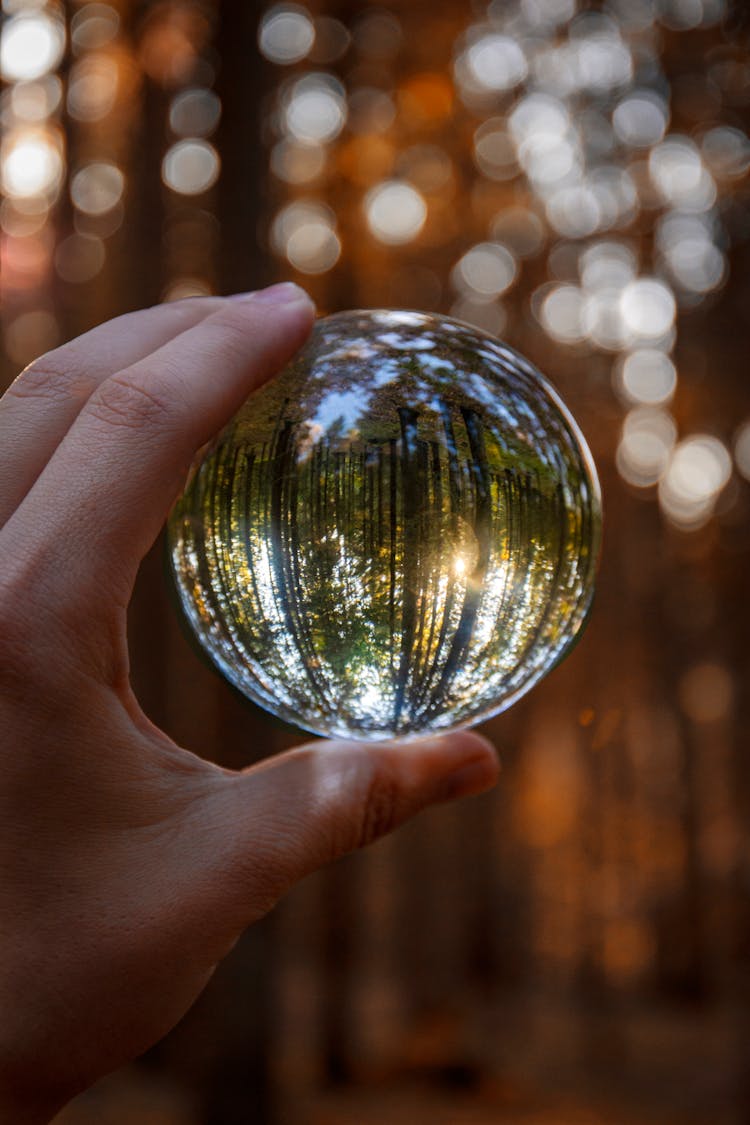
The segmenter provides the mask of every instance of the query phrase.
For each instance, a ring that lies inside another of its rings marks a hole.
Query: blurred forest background
[[[442,5],[413,0],[376,6],[339,0],[271,4],[193,0],[75,2],[2,0],[2,387],[37,354],[119,312],[195,293],[225,293],[291,277],[309,288],[323,311],[379,305],[444,311],[497,333],[532,359],[558,386],[591,443],[605,489],[606,537],[595,611],[586,636],[569,659],[515,708],[487,725],[505,767],[495,793],[428,813],[393,837],[309,879],[241,941],[182,1024],[144,1058],[82,1097],[58,1119],[63,1125],[365,1125],[383,1121],[413,1125],[748,1125],[750,1121],[750,762],[747,745],[750,515],[750,402],[747,323],[750,294],[750,14],[742,0],[506,0]],[[236,767],[295,743],[300,736],[243,703],[193,654],[175,619],[159,544],[144,564],[132,609],[132,654],[137,691],[148,713],[178,741],[205,756]]]

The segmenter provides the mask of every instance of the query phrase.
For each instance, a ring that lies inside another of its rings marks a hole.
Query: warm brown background
[[[719,498],[715,515],[696,531],[679,530],[661,513],[653,489],[636,491],[619,478],[614,457],[625,409],[610,384],[611,355],[590,347],[567,348],[547,338],[530,311],[530,295],[549,278],[550,233],[542,253],[528,263],[506,301],[506,338],[551,375],[583,427],[601,471],[608,520],[597,599],[589,632],[567,662],[510,712],[487,725],[505,767],[495,793],[427,813],[395,836],[309,879],[240,942],[182,1025],[144,1058],[82,1098],[60,1118],[61,1125],[367,1125],[371,1122],[465,1125],[747,1125],[750,1121],[750,759],[747,752],[749,485],[736,471]],[[451,309],[450,267],[468,247],[486,236],[486,216],[530,197],[524,178],[482,184],[471,157],[471,135],[482,115],[461,106],[451,82],[451,50],[483,5],[391,4],[404,29],[399,53],[369,57],[362,35],[334,62],[296,67],[331,70],[349,84],[391,87],[400,114],[384,139],[335,138],[326,169],[310,188],[286,185],[268,171],[276,89],[295,71],[261,59],[255,42],[264,4],[118,1],[118,36],[99,48],[74,37],[57,70],[69,86],[87,50],[113,57],[120,85],[113,106],[99,117],[54,111],[66,145],[63,181],[41,227],[5,208],[4,382],[39,351],[108,317],[189,289],[229,292],[291,275],[310,287],[323,309],[380,305]],[[132,658],[137,691],[148,713],[182,744],[223,764],[239,766],[295,743],[299,736],[240,701],[194,654],[173,614],[159,543],[143,566],[132,608]],[[750,414],[747,329],[750,212],[745,179],[721,185],[721,210],[731,243],[729,280],[695,309],[681,312],[674,355],[680,379],[672,407],[681,434],[709,431],[731,447],[734,430]],[[653,38],[671,90],[672,130],[693,136],[714,121],[747,129],[750,71],[741,3],[722,26],[681,30],[659,25]],[[449,196],[432,200],[424,234],[402,248],[384,248],[366,230],[359,202],[369,183],[390,175],[398,148],[426,141],[444,148],[455,169]],[[170,101],[182,87],[212,83],[224,105],[214,143],[223,167],[216,186],[196,197],[170,191],[160,180]],[[267,226],[282,203],[307,193],[324,200],[336,212],[343,253],[334,268],[316,276],[299,275],[268,249]],[[127,189],[116,222],[76,212],[65,189],[78,166],[105,157],[124,169]],[[105,265],[91,280],[68,280],[83,246],[75,242],[61,269],[57,248],[75,230],[106,245]],[[650,248],[654,215],[646,207],[626,229],[602,234]],[[366,5],[342,2],[307,6],[355,30]],[[69,27],[84,5],[46,6]]]

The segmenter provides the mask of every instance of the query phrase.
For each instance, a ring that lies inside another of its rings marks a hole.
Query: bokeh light
[[[629,411],[624,420],[620,440],[616,453],[616,463],[621,476],[634,487],[645,488],[657,483],[666,469],[677,438],[677,428],[673,417],[665,410],[646,407],[639,407]]]
[[[71,200],[80,211],[96,216],[105,214],[114,208],[121,200],[125,185],[125,179],[121,170],[114,164],[98,160],[80,169],[72,177],[70,187]]]
[[[66,37],[64,23],[47,12],[35,11],[21,12],[6,21],[0,35],[0,72],[6,81],[34,80],[41,77],[56,67],[63,55]]]
[[[67,95],[67,108],[72,117],[81,122],[94,122],[106,117],[114,107],[119,87],[119,73],[116,61],[103,53],[84,56],[73,65],[70,74]]]
[[[46,309],[29,309],[10,320],[5,327],[4,346],[10,358],[20,367],[25,366],[60,343],[60,328],[54,313]]]
[[[94,236],[75,233],[60,241],[56,249],[54,259],[55,269],[60,278],[69,283],[80,284],[93,280],[103,269],[106,258],[106,248],[102,239]]]
[[[35,81],[14,83],[8,91],[8,103],[10,108],[9,123],[18,122],[38,123],[47,119],[56,111],[61,101],[63,88],[60,79],[54,75],[47,75],[44,79]]]
[[[74,50],[78,52],[98,49],[111,42],[117,35],[120,28],[120,15],[116,8],[106,3],[91,2],[83,5],[73,16],[71,23],[71,40]]]
[[[750,419],[742,424],[737,431],[734,438],[734,454],[737,470],[746,480],[750,481]]]
[[[702,661],[693,665],[684,672],[679,682],[679,697],[681,706],[686,715],[695,723],[711,723],[725,720],[729,715],[733,703],[734,687],[731,674],[726,666],[713,661]]]
[[[3,138],[0,154],[1,183],[3,192],[13,198],[53,197],[59,188],[64,169],[60,135],[50,129],[19,128],[11,131]]]
[[[456,264],[451,275],[455,288],[474,299],[489,300],[500,296],[512,285],[517,275],[517,263],[512,253],[503,245],[496,243],[481,243],[468,250]]]
[[[712,435],[696,434],[682,440],[674,449],[667,468],[660,481],[659,490],[659,502],[665,514],[676,526],[687,529],[693,529],[703,526],[711,516],[718,495],[727,483],[731,474],[732,464],[730,455],[723,443]]]
[[[662,340],[672,329],[676,314],[676,304],[673,292],[667,284],[655,278],[641,277],[629,283],[624,287],[620,300],[620,310],[625,328],[634,340]]]
[[[341,253],[341,245],[336,229],[335,217],[331,209],[324,204],[313,200],[301,200],[289,204],[276,215],[271,227],[271,243],[275,252],[288,260],[293,267],[304,273],[312,275],[325,272],[334,266]]]
[[[291,184],[304,184],[316,179],[326,166],[326,152],[322,145],[306,145],[285,139],[277,142],[270,154],[270,167],[274,174],[282,180]]]
[[[411,241],[418,236],[424,225],[427,215],[427,205],[421,193],[411,185],[397,180],[389,180],[375,186],[367,193],[364,203],[366,217],[369,228],[378,240],[388,245],[400,245]]]
[[[344,86],[334,76],[324,73],[308,74],[294,83],[287,96],[284,117],[285,129],[298,141],[314,143],[326,143],[332,141],[343,129],[347,116],[347,107]]]
[[[218,179],[220,168],[220,161],[216,149],[208,141],[196,139],[187,139],[178,142],[169,148],[162,163],[162,177],[165,184],[175,192],[185,195],[196,195],[208,190]]]
[[[648,89],[636,90],[628,93],[617,105],[612,116],[613,125],[618,138],[625,145],[633,149],[647,148],[660,142],[663,138],[669,122],[669,112],[665,101],[653,91]]]
[[[675,393],[677,382],[677,372],[672,360],[665,352],[656,349],[642,348],[624,355],[616,368],[616,386],[626,403],[656,405],[669,402]]]
[[[305,58],[309,53],[315,41],[316,33],[315,25],[307,9],[297,4],[280,4],[272,7],[264,15],[261,21],[258,41],[261,52],[272,62],[283,65],[293,64]]]
[[[188,88],[175,96],[170,104],[169,117],[170,127],[175,134],[182,137],[206,137],[212,134],[218,125],[221,114],[221,101],[213,90],[202,88]]]

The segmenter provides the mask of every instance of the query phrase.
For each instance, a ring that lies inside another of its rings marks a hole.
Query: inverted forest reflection
[[[287,720],[326,734],[375,739],[475,722],[508,706],[561,658],[583,624],[591,600],[599,534],[598,483],[582,438],[544,381],[512,350],[456,321],[415,313],[343,313],[319,322],[310,346],[279,380],[252,397],[200,466],[171,520],[173,565],[184,606],[197,635],[228,679],[248,696]]]

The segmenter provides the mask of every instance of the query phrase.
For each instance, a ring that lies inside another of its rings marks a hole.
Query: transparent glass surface
[[[505,708],[556,664],[581,631],[591,602],[601,523],[598,482],[590,455],[572,418],[544,378],[516,352],[490,336],[445,317],[409,312],[344,312],[319,321],[305,350],[276,380],[251,396],[195,469],[168,522],[171,560],[184,611],[201,643],[228,680],[253,701],[293,724],[325,735],[380,739],[473,724]]]

